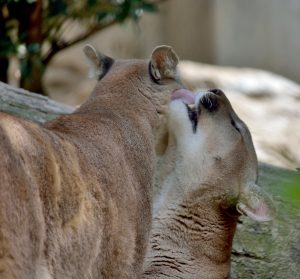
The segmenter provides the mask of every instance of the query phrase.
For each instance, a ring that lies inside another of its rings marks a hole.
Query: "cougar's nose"
[[[208,92],[208,93],[202,96],[199,102],[199,110],[201,107],[203,108],[209,112],[214,112],[218,110],[219,106],[219,104],[218,95],[212,92]]]
[[[214,95],[223,96],[224,94],[224,92],[222,90],[218,89],[210,89],[207,91],[216,94]]]

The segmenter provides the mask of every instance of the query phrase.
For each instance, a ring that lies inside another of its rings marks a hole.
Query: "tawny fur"
[[[140,60],[132,60],[114,61],[98,54],[90,45],[85,50],[87,56],[91,59],[100,80],[89,99],[71,115],[63,116],[43,126],[39,126],[4,113],[0,113],[0,177],[0,279],[62,279],[139,278],[147,244],[151,222],[152,186],[155,158],[155,135],[159,121],[159,114],[172,91],[181,87],[175,77],[161,75],[164,85],[159,84],[160,80],[154,81],[149,70],[148,61]],[[163,46],[154,51],[151,58],[151,63],[159,58],[169,60],[168,53],[172,53],[174,59],[171,71],[176,71],[177,58],[171,48]],[[157,71],[165,71],[165,68],[156,68]]]
[[[232,242],[240,211],[259,221],[271,220],[273,212],[272,201],[255,183],[257,178],[257,159],[248,128],[238,117],[234,112],[224,93],[217,89],[212,92],[204,92],[197,94],[196,99],[197,128],[194,132],[184,100],[176,99],[170,103],[168,120],[169,140],[167,148],[159,168],[158,181],[159,189],[155,199],[154,207],[153,226],[142,278],[222,279],[229,278]]]

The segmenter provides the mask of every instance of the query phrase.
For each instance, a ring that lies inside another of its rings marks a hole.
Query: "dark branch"
[[[97,32],[102,30],[115,24],[119,21],[115,20],[114,20],[104,25],[96,25],[91,28],[84,33],[67,42],[65,41],[54,40],[51,45],[51,47],[48,53],[43,57],[42,61],[44,65],[47,65],[51,60],[54,56],[54,55],[60,51],[76,44],[77,43],[82,41],[86,39]],[[156,5],[169,1],[167,0],[157,0],[151,2]]]
[[[86,33],[81,34],[73,39],[68,41],[53,41],[51,47],[49,51],[42,60],[43,64],[46,65],[50,62],[54,55],[60,51],[76,44],[77,43],[82,41],[86,39],[97,32],[109,27],[113,25],[118,22],[115,19],[107,24],[103,25],[98,25],[91,28],[85,32]]]

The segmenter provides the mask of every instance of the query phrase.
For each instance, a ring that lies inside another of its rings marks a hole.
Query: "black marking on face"
[[[101,80],[107,73],[111,67],[114,63],[114,59],[110,57],[106,56],[105,58],[101,60],[101,73],[98,78],[98,80]]]
[[[236,123],[232,118],[231,120],[231,125],[240,133],[241,132],[239,128],[237,127]]]
[[[208,94],[206,95],[205,95],[201,98],[199,106],[202,104],[204,108],[210,112],[214,112],[218,110],[219,106],[219,103],[217,97],[212,94]]]
[[[192,124],[192,128],[194,133],[196,133],[197,126],[198,122],[198,115],[195,108],[190,108],[187,104],[186,106],[188,114],[188,116]],[[200,114],[200,109],[199,112]]]

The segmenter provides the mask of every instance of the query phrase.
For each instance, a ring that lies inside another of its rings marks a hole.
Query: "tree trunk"
[[[295,200],[290,196],[285,194],[287,188],[292,181],[299,181],[295,184],[299,194],[300,184],[300,172],[283,169],[264,164],[259,164],[259,179],[258,184],[273,196],[277,209],[277,215],[273,221],[269,223],[257,223],[245,217],[241,218],[234,241],[234,245],[232,255],[232,279],[238,279],[300,279],[300,200]],[[0,111],[4,111],[12,113],[24,118],[41,123],[54,118],[61,114],[71,113],[74,108],[55,102],[46,97],[39,95],[30,93],[21,89],[17,89],[0,82]]]
[[[17,115],[19,117],[39,123],[44,123],[57,117],[62,114],[67,114],[72,112],[74,108],[54,101],[46,97],[39,94],[32,93],[25,90],[13,87],[4,83],[0,82],[0,111],[2,111]]]
[[[9,61],[7,57],[0,57],[0,81],[1,81],[5,83],[9,82],[8,81],[8,73]]]
[[[32,3],[24,3],[24,8],[27,12],[21,12],[19,15],[19,19],[20,25],[19,32],[25,36],[24,42],[26,46],[26,53],[24,57],[20,59],[21,69],[21,74],[20,85],[21,87],[30,91],[37,92],[44,95],[42,80],[45,70],[45,66],[42,61],[41,52],[42,45],[43,41],[42,28],[42,4],[42,0],[38,0]]]
[[[10,52],[11,42],[11,41],[7,33],[6,26],[6,19],[2,10],[5,7],[2,5],[0,5],[0,10],[1,8],[0,15],[0,39],[1,37],[0,46],[0,81],[7,83],[8,81],[8,73],[9,61],[8,57]]]
[[[30,54],[24,58],[20,59],[21,71],[20,87],[33,92],[39,92],[39,94],[44,95],[45,95],[45,90],[44,92],[42,81],[45,70],[45,68],[43,64],[42,63],[41,58],[39,53],[35,53],[37,54]]]

